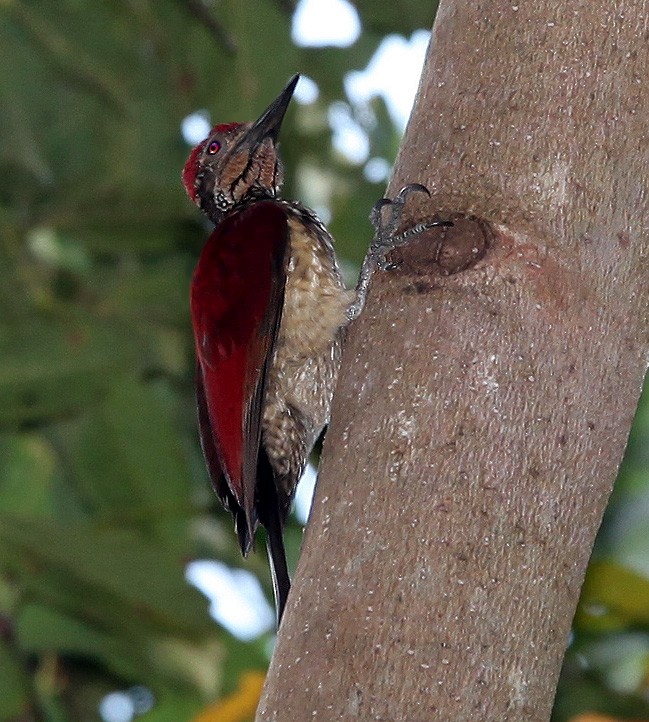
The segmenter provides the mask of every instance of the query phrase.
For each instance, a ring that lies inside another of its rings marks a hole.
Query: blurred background
[[[179,174],[192,145],[200,141],[215,122],[254,120],[297,70],[304,75],[281,131],[287,195],[315,208],[331,229],[351,285],[371,236],[367,213],[383,193],[415,93],[436,4],[422,0],[255,0],[58,0],[1,0],[0,5],[0,561],[0,722],[100,722],[245,722],[252,719],[275,635],[271,588],[264,550],[241,560],[230,516],[219,507],[209,485],[197,439],[193,393],[193,354],[188,311],[188,284],[210,226],[185,197]],[[645,395],[592,561],[561,678],[554,719],[565,721],[587,711],[623,718],[649,719],[649,401]],[[316,475],[309,469],[286,533],[290,562],[295,565]]]

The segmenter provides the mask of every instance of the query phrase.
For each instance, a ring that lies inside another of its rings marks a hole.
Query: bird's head
[[[296,74],[281,93],[270,105],[257,121],[250,123],[234,123],[217,125],[213,128],[208,137],[193,149],[185,165],[182,176],[184,186],[191,200],[199,206],[213,222],[218,223],[228,211],[253,197],[274,197],[282,183],[282,171],[277,152],[277,140],[281,124],[299,78]]]

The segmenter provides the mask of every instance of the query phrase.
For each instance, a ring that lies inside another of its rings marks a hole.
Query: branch
[[[217,44],[222,46],[225,51],[230,55],[235,55],[237,51],[237,47],[235,42],[230,33],[228,33],[212,12],[205,4],[203,0],[184,0],[189,11],[209,32]]]
[[[463,246],[458,241],[420,236],[398,251],[400,267],[374,276],[365,312],[350,330],[310,526],[256,720],[462,720],[536,722],[548,720],[570,626],[592,545],[621,460],[646,368],[649,212],[643,180],[649,176],[649,148],[645,142],[649,100],[643,81],[649,75],[648,6],[643,0],[513,3],[505,0],[441,1],[417,101],[389,187],[392,194],[409,182],[426,183],[434,198],[414,197],[405,227],[435,217],[465,217],[466,233],[485,234],[487,250],[464,268],[444,269],[439,261]]]

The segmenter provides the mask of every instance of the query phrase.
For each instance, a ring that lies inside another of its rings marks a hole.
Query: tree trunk
[[[640,0],[595,0],[516,2],[442,0],[417,100],[390,186],[391,194],[410,181],[426,184],[433,196],[410,195],[402,229],[436,215],[458,221],[454,229],[414,234],[411,242],[392,254],[398,268],[375,274],[365,311],[350,330],[312,515],[257,720],[514,721],[548,721],[568,635],[589,555],[622,456],[640,391],[647,358],[647,205],[649,92],[648,4]]]

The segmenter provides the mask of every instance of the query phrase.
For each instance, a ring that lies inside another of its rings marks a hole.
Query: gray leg
[[[356,291],[356,298],[348,310],[348,317],[351,321],[358,317],[363,309],[370,279],[376,269],[385,270],[390,270],[391,266],[386,261],[385,256],[391,250],[404,244],[413,236],[432,227],[443,226],[452,226],[452,222],[444,221],[427,221],[417,224],[398,235],[394,235],[399,223],[407,197],[414,192],[422,192],[430,196],[428,189],[420,183],[413,183],[403,187],[394,199],[382,198],[374,206],[370,215],[370,220],[375,230],[374,237],[363,263]],[[384,207],[389,207],[390,212],[387,221],[383,211]]]

